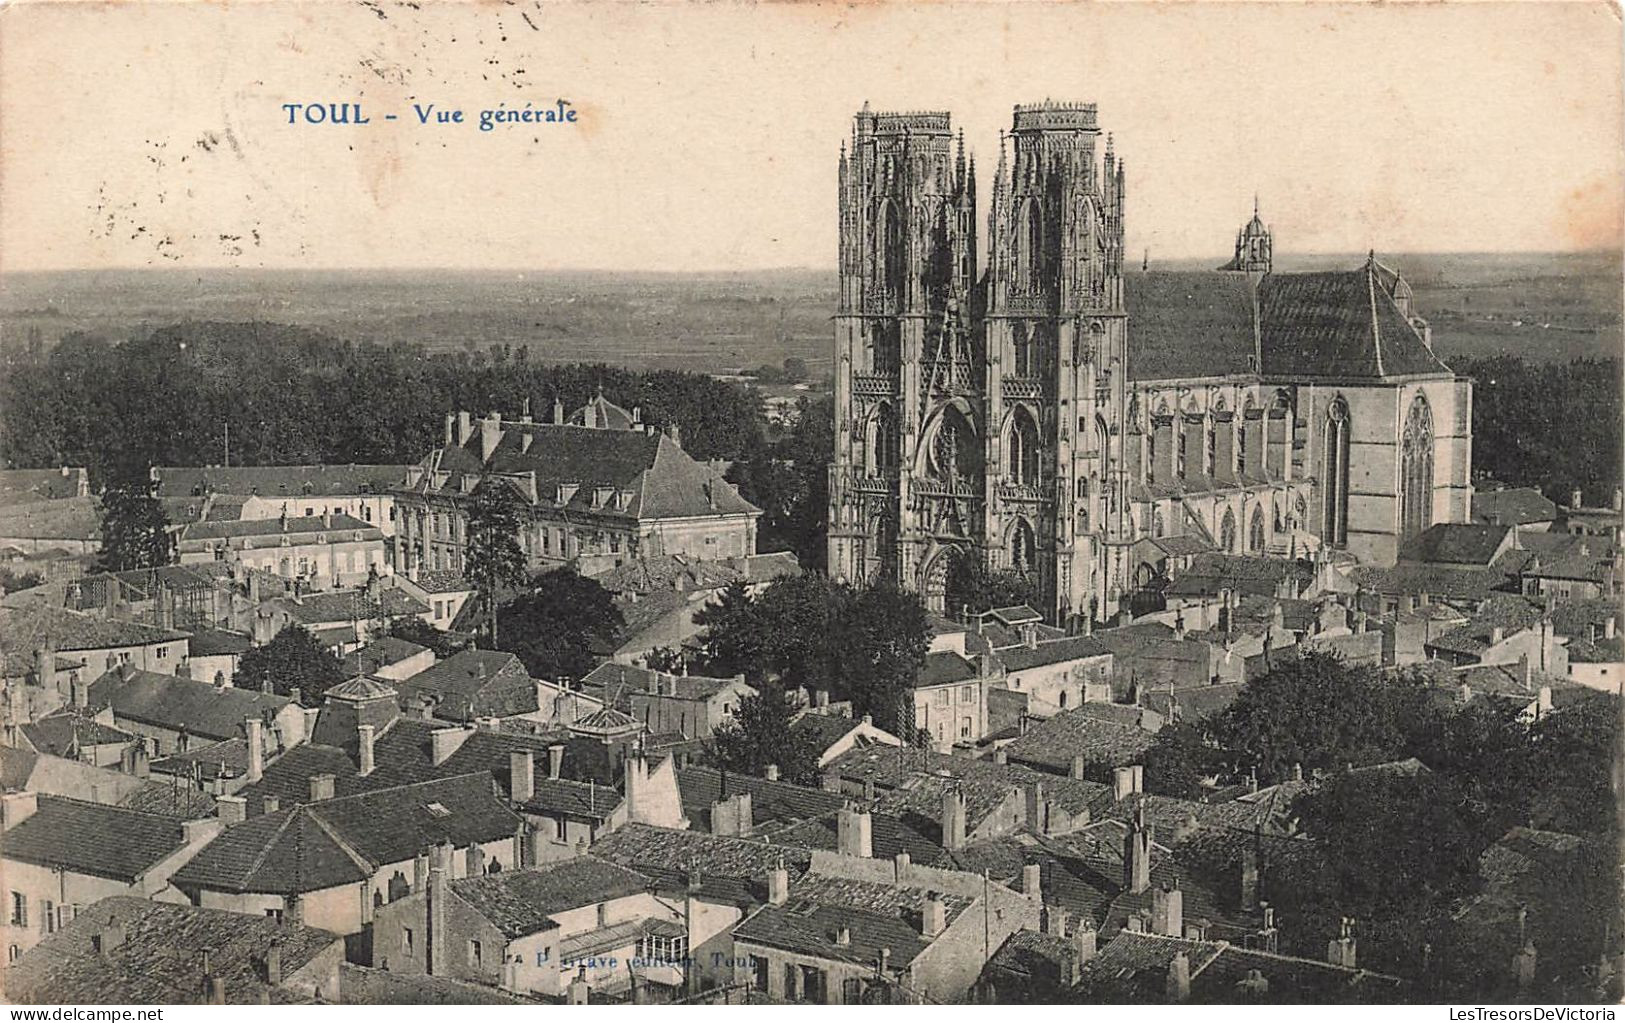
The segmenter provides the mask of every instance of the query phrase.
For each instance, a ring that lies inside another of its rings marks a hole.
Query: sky
[[[836,159],[857,108],[950,110],[979,163],[984,194],[1013,104],[1050,98],[1094,102],[1127,167],[1127,252],[1169,259],[1225,257],[1257,194],[1279,252],[1555,251],[1621,247],[1621,24],[1609,3],[1250,4],[1214,3],[835,4],[411,2],[23,2],[0,8],[0,271],[147,266],[700,270],[834,266],[836,241]],[[475,125],[481,108],[552,107],[562,98],[578,113],[575,123]],[[366,126],[289,124],[284,103],[360,103]],[[465,123],[418,125],[412,103],[465,111]]]

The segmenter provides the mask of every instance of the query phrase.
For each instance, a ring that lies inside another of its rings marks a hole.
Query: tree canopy
[[[260,690],[268,680],[273,692],[289,697],[297,688],[301,705],[308,707],[321,707],[327,689],[344,680],[343,663],[324,648],[311,632],[298,624],[289,624],[276,634],[268,644],[249,648],[241,657],[234,679],[236,687]]]
[[[102,545],[97,564],[103,571],[120,571],[149,568],[170,564],[175,560],[175,540],[162,502],[153,495],[154,484],[149,480],[130,479],[108,487],[101,497],[102,515]]]
[[[713,732],[710,743],[711,757],[716,766],[738,773],[761,777],[768,765],[777,765],[783,780],[805,785],[816,784],[820,749],[810,733],[795,729],[792,724],[797,708],[781,684],[771,682],[763,685],[757,693],[742,697],[736,718]]]
[[[963,612],[974,616],[995,608],[1027,605],[1042,611],[1043,603],[1041,594],[1034,580],[1018,572],[1005,569],[990,569],[978,550],[959,550],[951,559],[946,584],[946,600],[949,611],[956,614]]]
[[[498,606],[498,648],[516,654],[533,677],[555,680],[566,677],[579,679],[591,670],[613,646],[624,621],[609,592],[595,581],[582,576],[565,567],[538,574],[525,592]]]

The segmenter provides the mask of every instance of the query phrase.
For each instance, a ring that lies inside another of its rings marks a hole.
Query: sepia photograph
[[[591,2],[587,0],[16,0],[0,7],[0,989],[12,1020],[202,1021],[200,1006],[533,1006],[1028,1006],[1121,1005],[1154,1020],[1193,1006],[1387,1005],[1407,1019],[1609,1020],[1625,993],[1625,38],[1619,5],[1602,2]]]

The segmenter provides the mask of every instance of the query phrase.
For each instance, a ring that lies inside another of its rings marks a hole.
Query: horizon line
[[[585,266],[558,267],[425,265],[393,266],[365,265],[248,266],[224,264],[190,265],[121,264],[93,267],[46,267],[15,270],[0,269],[0,278],[47,274],[126,272],[187,273],[191,272],[350,273],[448,273],[627,274],[671,276],[692,275],[739,275],[769,273],[839,273],[835,265],[822,266],[786,264],[743,268],[720,268],[672,269],[628,267]],[[1391,257],[1485,256],[1500,257],[1538,257],[1599,255],[1625,258],[1625,246],[1564,249],[1491,249],[1375,250],[1381,256],[1385,251]],[[1301,251],[1283,250],[1277,254],[1288,259],[1366,258],[1366,253],[1357,249]],[[1185,263],[1227,259],[1226,254],[1161,257],[1156,263]],[[1139,271],[1138,261],[1125,259],[1125,274]]]

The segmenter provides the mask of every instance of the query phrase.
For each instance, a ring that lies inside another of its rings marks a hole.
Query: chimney
[[[1608,640],[1614,639],[1616,634],[1616,616],[1610,615],[1604,620],[1604,638]]]
[[[835,939],[835,945],[842,947],[849,947],[851,942],[851,933],[849,927],[842,926],[837,929]]]
[[[878,973],[883,977],[889,976],[889,972],[891,951],[889,947],[883,947],[878,950],[877,959],[877,965]]]
[[[927,940],[934,939],[946,929],[946,906],[940,894],[933,892],[928,894],[923,904],[921,920],[921,936]]]
[[[1174,937],[1183,937],[1183,931],[1182,892],[1178,887],[1164,888],[1159,887],[1152,891],[1151,918],[1151,928],[1154,933]]]
[[[432,766],[441,766],[466,740],[473,730],[458,727],[450,727],[436,730],[430,733]]]
[[[1070,777],[1075,780],[1081,780],[1085,777],[1086,759],[1082,754],[1077,754],[1072,757],[1070,768]]]
[[[282,967],[280,942],[273,940],[267,949],[264,960],[265,981],[267,985],[275,987],[280,985],[282,980]]]
[[[680,427],[678,423],[672,422],[667,426],[666,433],[669,438],[677,447],[682,448],[682,443]]]
[[[1250,910],[1256,907],[1259,882],[1259,872],[1257,851],[1249,844],[1243,848],[1241,856],[1239,902],[1242,909]]]
[[[775,782],[780,780],[780,770],[778,765],[769,763],[764,770],[764,776],[766,780]]]
[[[562,765],[565,749],[564,744],[553,744],[548,747],[548,776],[550,780],[557,780],[561,779]]]
[[[210,948],[203,948],[202,953],[202,966],[203,982],[206,1004],[225,1005],[225,979],[215,974],[212,968],[212,957]]]
[[[966,816],[966,807],[964,795],[956,786],[944,790],[941,806],[942,845],[946,850],[955,851],[963,848],[967,839]]]
[[[1548,686],[1543,686],[1538,689],[1536,705],[1538,716],[1543,717],[1551,712],[1552,708],[1552,689]]]
[[[246,797],[231,795],[222,795],[215,798],[218,819],[227,827],[241,822],[246,819]]]
[[[37,794],[29,791],[22,792],[10,792],[0,795],[0,831],[8,830],[37,813]]]
[[[1131,765],[1114,767],[1112,778],[1114,800],[1120,802],[1132,795],[1140,793],[1141,789],[1139,782],[1141,777],[1136,774],[1136,767]],[[1076,766],[1076,757],[1073,764]]]
[[[1356,941],[1352,933],[1353,920],[1347,916],[1341,919],[1340,936],[1328,942],[1327,963],[1349,969],[1356,969]]]
[[[995,750],[993,756],[993,763],[997,765],[1007,765],[1008,761],[1008,752],[1002,747]]]
[[[1064,908],[1057,906],[1046,906],[1043,910],[1043,929],[1044,933],[1052,936],[1064,938],[1067,934],[1069,914]]]
[[[447,413],[444,418],[443,447],[450,447],[454,445],[455,441],[456,415],[453,413]]]
[[[820,774],[821,784],[821,790],[839,794],[842,790],[842,779],[838,770],[834,768],[828,768]]]
[[[473,432],[472,418],[470,412],[459,410],[456,415],[456,424],[457,428],[456,445],[460,447],[466,445]]]
[[[1138,808],[1124,839],[1124,885],[1133,894],[1142,893],[1150,887],[1150,866],[1152,838],[1151,830],[1145,822],[1143,802]]]
[[[1036,904],[1042,904],[1042,866],[1037,863],[1026,863],[1022,869],[1022,893],[1031,901]]]
[[[70,678],[70,686],[72,703],[76,708],[88,708],[88,695],[89,683],[76,672]]]
[[[48,648],[39,646],[34,652],[34,666],[36,683],[43,689],[54,690],[56,686],[54,653]]]
[[[427,923],[425,972],[432,976],[442,976],[450,974],[450,964],[447,958],[447,907],[451,849],[449,845],[438,845],[430,850],[431,863],[426,904]]]
[[[106,925],[96,932],[92,937],[93,947],[98,954],[104,957],[108,956],[124,944],[126,936],[125,928],[117,924],[110,914]]]
[[[1613,510],[1617,512],[1621,511],[1625,511],[1625,488],[1617,487],[1613,489],[1612,498],[1612,502]]]
[[[262,778],[264,763],[263,722],[256,717],[246,718],[244,724],[248,757],[247,780],[250,785],[258,781]]]
[[[376,726],[361,723],[358,727],[358,762],[359,774],[364,777],[372,774],[375,769],[374,747]]]
[[[1498,625],[1492,627],[1490,637],[1490,646],[1498,645],[1503,642],[1504,636],[1504,630],[1502,626]]]
[[[312,803],[334,799],[335,776],[331,774],[321,774],[309,777],[309,799]]]
[[[872,816],[867,808],[860,809],[848,802],[837,813],[837,851],[844,855],[869,858],[873,856],[872,833]]]
[[[280,797],[276,795],[267,795],[262,798],[262,813],[269,815],[280,811]]]
[[[787,902],[788,894],[788,873],[781,858],[778,865],[769,871],[767,881],[769,903],[776,906],[782,906]]]
[[[1184,1002],[1190,998],[1190,967],[1188,953],[1178,952],[1169,963],[1166,985],[1166,997],[1169,1002]]]
[[[513,801],[521,803],[528,802],[533,799],[535,794],[534,775],[534,760],[532,752],[528,751],[509,753],[510,782],[510,796]]]
[[[1097,933],[1088,921],[1080,921],[1079,928],[1073,936],[1071,954],[1068,959],[1065,981],[1069,987],[1078,985],[1082,978],[1082,968],[1095,957],[1097,949]]]

